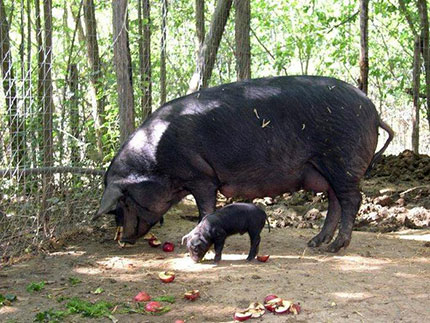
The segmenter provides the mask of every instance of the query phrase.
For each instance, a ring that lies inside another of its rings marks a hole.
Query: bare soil
[[[63,309],[67,298],[75,296],[90,301],[105,300],[118,305],[117,310],[124,304],[133,303],[132,298],[143,289],[152,296],[171,295],[176,297],[176,302],[170,305],[171,311],[160,316],[151,316],[147,314],[118,314],[114,311],[112,316],[120,322],[174,322],[177,318],[190,322],[231,322],[235,311],[246,307],[253,301],[262,301],[267,294],[275,294],[286,299],[301,303],[303,311],[298,316],[288,315],[277,316],[267,313],[261,318],[252,321],[273,322],[301,321],[306,322],[421,322],[430,316],[430,230],[410,230],[393,233],[354,232],[352,242],[348,249],[336,254],[325,253],[324,248],[316,249],[306,248],[306,242],[317,233],[318,229],[272,228],[270,234],[266,228],[262,232],[261,254],[270,254],[270,259],[266,263],[245,261],[248,250],[249,240],[247,236],[233,236],[227,240],[221,263],[215,267],[210,260],[214,254],[208,255],[209,260],[199,264],[192,263],[180,241],[183,234],[187,233],[196,224],[182,217],[196,212],[193,206],[182,205],[168,213],[164,226],[153,230],[160,240],[174,242],[177,248],[171,253],[164,252],[159,248],[152,248],[143,240],[131,247],[120,249],[112,239],[114,228],[77,234],[58,244],[59,250],[27,260],[1,270],[0,294],[11,293],[17,295],[18,301],[0,308],[0,322],[32,322],[37,313],[52,309]],[[172,269],[176,274],[175,280],[168,285],[158,280],[158,272]],[[65,322],[99,321],[110,322],[109,318],[89,319],[77,314],[64,318]],[[194,302],[183,299],[183,293],[191,289],[199,289],[202,297]],[[25,290],[29,283],[47,281],[43,291],[31,293]],[[82,281],[73,286],[69,281],[70,276]],[[105,290],[100,295],[92,294],[99,286]]]

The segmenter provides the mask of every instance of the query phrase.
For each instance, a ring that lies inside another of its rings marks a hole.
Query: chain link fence
[[[77,73],[77,65],[72,58],[76,53],[77,40],[71,41],[72,33],[64,37],[65,41],[62,45],[73,53],[67,67],[58,66],[58,42],[62,37],[53,25],[60,15],[56,13],[51,1],[21,1],[9,2],[0,0],[0,58],[1,64],[0,119],[0,263],[8,262],[12,257],[39,250],[45,242],[87,225],[98,206],[98,200],[101,194],[103,170],[101,170],[103,162],[96,153],[97,142],[89,95],[84,94],[88,89],[88,72]],[[74,10],[65,6],[64,14],[72,14]],[[75,16],[81,15],[81,3]],[[61,54],[61,59],[68,56]],[[78,27],[78,19],[74,25]]]

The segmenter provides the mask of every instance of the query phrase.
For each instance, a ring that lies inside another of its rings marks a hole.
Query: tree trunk
[[[198,55],[202,48],[204,41],[205,35],[205,31],[204,10],[204,0],[195,0],[195,7],[196,15],[195,13],[196,23],[196,49],[197,55]]]
[[[42,36],[43,31],[41,25],[41,19],[40,2],[39,0],[35,0],[36,39],[37,45],[37,66],[38,70],[37,87],[37,103],[35,109],[36,110],[32,112],[38,117],[34,120],[33,125],[36,135],[36,146],[34,150],[38,152],[35,157],[35,166],[39,163],[43,149],[43,135],[41,127],[40,128],[42,110],[41,108],[43,105],[43,70],[44,50]]]
[[[167,0],[162,0],[162,14],[161,37],[161,46],[160,69],[160,105],[163,105],[166,101],[166,49],[167,23],[166,25],[168,5]]]
[[[32,88],[31,74],[32,49],[32,27],[31,20],[32,22],[30,0],[27,0],[26,3],[27,27],[27,47],[26,68],[27,74],[25,78],[25,88],[29,90]],[[29,164],[35,167],[37,158],[37,142],[35,134],[26,134],[26,136],[30,137],[29,143],[32,148],[27,150],[27,156]],[[34,105],[31,104],[30,98],[25,98],[27,111],[30,115],[34,113]],[[31,130],[31,122],[27,121],[27,131],[30,127]]]
[[[150,5],[149,0],[138,0],[138,12],[139,34],[139,59],[141,98],[142,116],[142,121],[146,119],[152,112],[152,92],[151,69],[151,60],[150,47],[151,35],[150,22],[151,24],[150,15]]]
[[[9,29],[9,23],[7,16],[5,5],[3,0],[0,0],[0,57],[3,85],[3,89],[5,97],[8,116],[9,139],[11,150],[11,164],[15,167],[19,167],[23,162],[24,150],[25,152],[23,137],[24,131],[22,121],[18,113],[18,105],[16,91],[16,84],[15,75],[12,63],[12,54],[10,46]]]
[[[79,161],[79,152],[77,142],[79,138],[79,107],[78,84],[78,70],[76,64],[70,64],[69,71],[68,76],[69,74],[68,84],[71,95],[68,101],[69,107],[69,120],[70,134],[71,136],[69,140],[71,162],[72,166],[76,166]]]
[[[415,154],[419,154],[419,120],[420,104],[419,100],[420,82],[420,68],[421,64],[420,55],[420,45],[421,43],[420,38],[417,34],[415,37],[414,46],[413,69],[413,99],[412,122],[412,148]]]
[[[92,107],[96,137],[97,147],[99,158],[101,160],[103,156],[103,147],[102,138],[105,133],[103,126],[105,122],[104,116],[105,98],[103,86],[103,80],[101,68],[101,60],[99,54],[99,49],[97,37],[97,28],[94,4],[93,0],[84,0],[83,3],[84,17],[86,32],[87,56],[91,71],[90,77],[91,85],[91,95]]]
[[[44,55],[42,67],[42,79],[43,99],[42,103],[43,115],[43,163],[45,167],[53,167],[53,115],[52,86],[51,70],[52,66],[52,4],[51,0],[44,0],[43,4],[44,18]],[[43,222],[45,235],[49,235],[48,225],[49,221],[49,200],[52,195],[52,174],[43,174],[42,180],[43,182],[43,197],[42,202]]]
[[[235,32],[236,50],[235,54],[236,58],[236,62],[237,80],[251,79],[251,64],[250,41],[250,0],[235,0],[236,13],[235,16]]]
[[[134,102],[132,82],[132,73],[131,60],[128,35],[128,17],[127,10],[128,0],[112,0],[113,14],[113,35],[114,57],[115,68],[116,72],[119,109],[120,137],[120,143],[124,142],[134,130]]]
[[[409,27],[411,31],[414,36],[414,47],[413,70],[412,90],[413,98],[413,109],[411,114],[412,124],[412,148],[414,152],[418,153],[419,149],[419,125],[420,121],[419,110],[419,101],[420,79],[420,68],[421,64],[420,59],[420,47],[421,41],[419,33],[415,29],[412,18],[407,9],[404,0],[399,0],[400,9],[403,13],[408,23]],[[418,5],[418,9],[420,10],[420,5]]]
[[[203,87],[207,87],[211,76],[220,42],[229,14],[232,3],[232,0],[218,0],[214,13],[212,17],[210,29],[208,34],[205,38],[204,44],[199,54],[197,62],[196,70],[193,75],[189,85],[188,93],[194,92]]]
[[[368,47],[368,8],[369,0],[360,0],[360,44],[361,48],[360,55],[360,62],[359,60],[360,72],[359,87],[367,96],[368,90],[368,78],[369,70]]]
[[[426,102],[426,112],[427,120],[430,127],[430,58],[429,35],[429,25],[427,4],[427,0],[418,0],[418,7],[420,18],[421,35],[422,47],[422,52],[425,69],[425,74]]]

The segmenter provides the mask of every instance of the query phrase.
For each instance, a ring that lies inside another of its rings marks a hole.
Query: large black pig
[[[132,244],[150,230],[170,208],[188,194],[192,194],[196,201],[200,218],[215,211],[217,189],[227,197],[238,196],[250,199],[258,197],[273,196],[302,189],[327,193],[329,201],[328,214],[321,232],[309,241],[307,245],[315,247],[332,240],[340,218],[339,234],[327,250],[334,252],[349,245],[354,221],[361,202],[359,182],[384,151],[393,137],[393,131],[380,119],[372,102],[357,88],[334,78],[311,76],[289,76],[249,80],[206,89],[168,102],[149,117],[123,144],[107,170],[104,181],[105,189],[97,215],[121,211],[124,226],[121,242]],[[381,150],[375,154],[380,126],[390,135]]]

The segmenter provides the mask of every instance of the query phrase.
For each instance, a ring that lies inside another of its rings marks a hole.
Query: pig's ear
[[[103,214],[111,211],[115,208],[117,203],[119,199],[123,194],[121,190],[117,185],[113,184],[107,186],[103,194],[99,209],[98,210],[96,214],[93,218],[93,220],[95,220]]]

